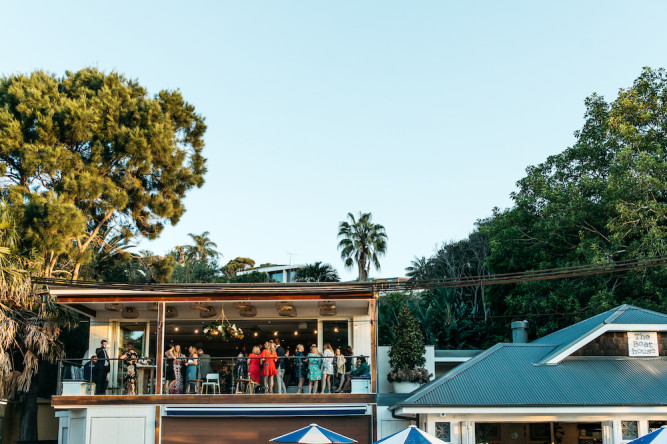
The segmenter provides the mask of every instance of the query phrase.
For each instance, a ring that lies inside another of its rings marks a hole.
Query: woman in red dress
[[[267,348],[263,350],[261,355],[264,359],[263,360],[263,369],[262,374],[264,378],[264,385],[266,389],[266,393],[272,393],[274,384],[274,378],[277,374],[277,370],[275,364],[277,358],[277,354],[275,350],[275,344],[272,342],[270,342]]]
[[[260,350],[259,346],[254,346],[251,353],[248,355],[249,359],[248,370],[249,376],[253,384],[260,385]]]

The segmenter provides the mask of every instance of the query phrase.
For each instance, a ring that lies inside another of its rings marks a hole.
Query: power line
[[[598,275],[602,274],[621,273],[641,269],[667,266],[667,256],[656,256],[645,258],[624,260],[600,264],[593,264],[545,269],[520,272],[470,276],[423,280],[414,280],[390,282],[378,282],[376,285],[379,290],[386,291],[393,291],[446,288],[460,288],[504,284],[513,284]]]

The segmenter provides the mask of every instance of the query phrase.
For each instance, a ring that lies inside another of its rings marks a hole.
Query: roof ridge
[[[631,305],[625,304],[620,305],[622,306],[617,307],[611,315],[604,320],[603,319],[603,324],[608,324],[612,323],[616,319],[632,307]]]

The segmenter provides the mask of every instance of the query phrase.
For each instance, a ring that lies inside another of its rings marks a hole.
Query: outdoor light
[[[255,331],[254,334],[255,338],[256,337],[258,336],[258,332]]]
[[[175,326],[174,331],[178,332],[180,330],[178,329],[180,328],[176,327]]]
[[[298,336],[298,331],[294,331],[294,335],[297,336]]]
[[[316,330],[314,330],[314,334],[317,334],[319,332]]]
[[[197,334],[199,333],[199,330],[197,329],[195,329],[194,333]]]
[[[334,330],[335,333],[338,333],[339,331],[337,327],[335,327]]]
[[[278,331],[275,331],[274,334],[274,336],[278,336]]]

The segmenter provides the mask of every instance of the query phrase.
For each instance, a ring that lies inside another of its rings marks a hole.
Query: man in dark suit
[[[101,346],[96,351],[97,360],[95,363],[95,372],[96,394],[99,395],[104,395],[106,390],[107,380],[107,376],[110,371],[110,363],[107,351],[108,342],[105,340],[101,340]]]

